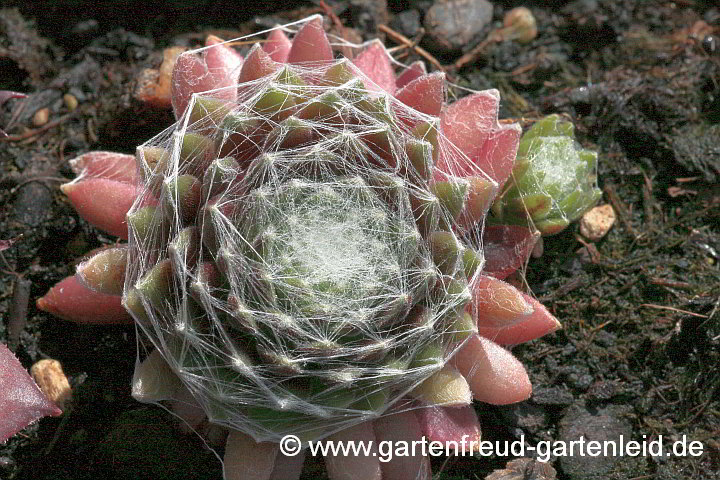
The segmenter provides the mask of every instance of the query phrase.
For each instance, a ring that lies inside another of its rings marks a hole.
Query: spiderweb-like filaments
[[[439,132],[439,119],[414,110],[377,88],[346,59],[318,64],[286,65],[257,80],[193,96],[182,119],[138,149],[138,166],[145,188],[128,215],[130,242],[124,301],[143,332],[213,422],[251,434],[257,440],[278,440],[287,433],[315,439],[396,408],[412,408],[412,390],[441,368],[474,328],[466,312],[474,279],[482,267],[481,229],[488,196],[479,199],[478,189],[495,190],[496,184]]]

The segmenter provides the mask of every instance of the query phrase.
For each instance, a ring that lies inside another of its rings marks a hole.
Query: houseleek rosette
[[[550,115],[535,123],[521,138],[511,181],[506,184],[506,189],[493,205],[493,212],[499,223],[526,224],[528,217],[543,236],[560,232],[594,205],[602,195],[597,186],[597,152],[580,147],[575,139],[573,123],[557,115]]]
[[[528,240],[506,225],[495,231],[484,225],[489,206],[512,172],[520,134],[518,125],[497,123],[498,91],[477,92],[446,105],[447,84],[442,73],[427,74],[419,62],[396,74],[392,60],[380,42],[370,42],[354,59],[336,58],[318,16],[299,27],[291,41],[279,27],[244,57],[213,36],[199,56],[191,51],[178,57],[172,76],[172,103],[178,123],[137,149],[137,156],[93,151],[71,161],[78,178],[62,188],[81,216],[95,226],[129,241],[99,250],[37,302],[39,308],[71,321],[99,323],[137,322],[144,345],[133,382],[133,396],[143,402],[164,402],[192,428],[225,443],[225,476],[229,479],[298,478],[303,457],[283,457],[275,442],[288,432],[305,440],[323,438],[339,441],[414,441],[425,435],[436,441],[478,440],[481,429],[471,399],[502,405],[528,398],[532,387],[522,365],[502,345],[520,344],[559,328],[559,323],[540,303],[501,280],[526,260]],[[401,479],[430,475],[428,458],[419,454],[381,464],[375,454],[360,456],[327,455],[326,464],[330,478]]]
[[[137,151],[145,187],[128,216],[130,231],[123,303],[208,415],[211,422],[250,433],[257,439],[278,441],[283,435],[304,433],[311,439],[386,411],[414,389],[444,366],[448,356],[476,329],[465,309],[471,298],[469,284],[483,262],[482,254],[459,239],[461,224],[473,224],[485,213],[494,182],[479,171],[476,177],[463,178],[432,172],[433,154],[438,147],[436,125],[381,92],[371,93],[345,60],[312,69],[291,66],[245,85],[234,102],[226,102],[221,93],[194,96],[179,123]]]

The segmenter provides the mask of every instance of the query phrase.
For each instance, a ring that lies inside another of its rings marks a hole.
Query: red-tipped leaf
[[[51,288],[47,294],[37,300],[37,307],[41,310],[48,312],[60,318],[78,323],[91,324],[115,324],[132,323],[132,318],[121,305],[121,296],[98,293],[91,290],[82,285],[74,275],[66,278]]]
[[[428,115],[437,116],[440,114],[446,94],[446,84],[445,75],[442,71],[424,75],[412,81],[396,93],[396,98],[413,109]]]
[[[136,198],[139,191],[135,185],[103,178],[90,178],[62,185],[61,188],[81,217],[94,226],[101,229],[110,234],[124,239],[128,238],[126,215]]]
[[[69,161],[70,165],[73,171],[76,175],[90,178],[103,178],[131,184],[135,184],[138,178],[135,157],[131,155],[105,151],[90,151]]]
[[[451,172],[455,163],[454,159],[444,154],[444,148],[440,149],[439,167],[442,171],[467,176],[475,175],[479,169],[502,186],[511,173],[521,132],[520,126],[516,124],[498,125],[497,117],[500,98],[497,90],[485,90],[468,96],[448,106],[441,114],[441,130],[447,140],[457,147],[470,159],[471,163],[459,167],[465,171]]]
[[[475,278],[471,287],[472,291],[472,299],[467,308],[477,322],[478,326],[488,326],[495,327],[510,326],[527,318],[533,311],[532,305],[525,300],[525,296],[513,286],[501,280],[488,276],[480,275]]]
[[[474,334],[460,349],[450,361],[466,378],[472,390],[475,399],[483,402],[500,405],[513,403],[528,399],[533,389],[526,371],[522,364],[509,351],[487,339]]]
[[[467,455],[478,448],[481,437],[481,427],[476,413],[472,405],[456,407],[444,407],[434,406],[415,410],[424,435],[431,441],[437,441],[449,445],[455,445],[447,442],[457,442],[457,453]]]
[[[0,344],[0,443],[4,443],[9,438],[22,429],[45,416],[58,416],[63,412],[43,394],[25,369],[13,354],[4,344]]]
[[[176,118],[180,118],[185,111],[193,94],[218,89],[223,89],[213,94],[213,97],[231,101],[236,98],[237,92],[234,87],[238,80],[239,68],[243,60],[233,49],[222,43],[222,40],[216,37],[209,36],[206,43],[208,47],[202,52],[202,58],[197,56],[194,52],[187,52],[180,55],[175,64],[172,75],[172,103]]]
[[[500,187],[506,182],[512,172],[513,167],[515,163],[516,155],[520,137],[522,132],[521,127],[517,124],[508,124],[492,131],[472,159],[479,168],[498,183]]]
[[[409,445],[421,439],[422,433],[418,419],[412,411],[408,411],[385,416],[375,420],[374,425],[375,436],[378,442],[386,442],[386,444],[399,445],[399,442],[405,442]],[[418,448],[412,455],[393,457],[392,462],[381,462],[382,479],[405,480],[427,479],[431,478],[431,470],[428,457],[422,455]]]
[[[214,76],[217,83],[229,84],[233,84],[237,83],[237,77],[239,73],[239,69],[243,63],[243,57],[218,37],[211,35],[206,38],[206,47],[210,47],[203,51],[205,61],[209,72]]]
[[[273,30],[268,36],[267,39],[263,45],[263,49],[269,56],[273,60],[277,62],[283,63],[287,62],[292,45],[292,43],[285,33],[278,27]]]
[[[252,47],[243,64],[239,76],[239,83],[244,83],[253,81],[270,74],[280,68],[281,64],[273,60],[262,48],[259,43]]]
[[[396,84],[394,71],[388,54],[383,44],[378,40],[369,43],[371,44],[355,58],[353,62],[363,73],[379,87],[390,95],[394,95],[397,88]]]
[[[561,328],[560,322],[548,311],[546,307],[532,297],[523,294],[527,302],[533,306],[534,312],[521,321],[513,325],[504,327],[478,326],[478,333],[482,336],[491,340],[501,345],[513,345],[527,342],[553,332]]]
[[[499,279],[503,279],[525,265],[540,234],[533,232],[528,227],[512,225],[492,225],[485,228],[483,238],[485,260],[484,271]]]
[[[397,88],[401,88],[405,86],[417,78],[428,73],[424,62],[420,61],[416,61],[411,64],[403,71],[397,76],[396,83]]]
[[[321,16],[317,16],[304,25],[293,38],[292,45],[287,59],[288,63],[321,62],[325,62],[333,59],[332,50],[328,39],[323,27],[323,20]]]

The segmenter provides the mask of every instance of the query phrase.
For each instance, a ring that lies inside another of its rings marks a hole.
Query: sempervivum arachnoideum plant
[[[557,115],[550,115],[535,123],[521,138],[511,180],[506,183],[504,190],[493,204],[492,209],[496,222],[526,226],[529,218],[542,235],[552,235],[563,230],[597,202],[602,194],[597,185],[596,169],[597,165],[597,152],[581,148],[575,139],[573,124]],[[559,162],[563,168],[557,168]]]
[[[520,136],[518,125],[497,123],[498,94],[495,90],[474,93],[446,105],[447,86],[443,73],[426,74],[421,64],[397,68],[380,42],[370,42],[354,59],[336,58],[318,16],[295,28],[275,29],[243,58],[230,46],[211,36],[205,49],[180,55],[174,68],[172,90],[177,123],[137,149],[137,156],[91,151],[72,162],[79,178],[62,188],[82,217],[98,227],[127,241],[99,251],[37,302],[41,309],[77,322],[134,322],[153,349],[137,367],[132,392],[140,401],[165,402],[191,427],[225,438],[225,475],[227,479],[298,478],[303,456],[287,457],[278,452],[278,440],[288,433],[304,440],[413,441],[425,435],[432,440],[478,440],[481,432],[471,399],[502,405],[526,399],[532,390],[524,367],[501,345],[521,343],[555,330],[560,324],[536,301],[500,279],[523,264],[532,242],[498,227],[485,239],[484,221],[493,199],[511,175]],[[429,460],[419,454],[382,464],[377,456],[326,458],[330,478],[384,479],[429,478]]]

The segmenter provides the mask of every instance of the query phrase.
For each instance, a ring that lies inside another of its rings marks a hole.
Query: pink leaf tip
[[[45,416],[58,416],[63,412],[43,394],[28,373],[9,349],[4,345],[0,343],[0,443],[4,442],[13,435],[27,426]]]
[[[294,37],[292,42],[292,46],[289,52],[287,60],[290,63],[319,62],[326,62],[332,60],[333,56],[331,47],[323,26],[323,18],[319,15],[313,18],[300,29]]]

